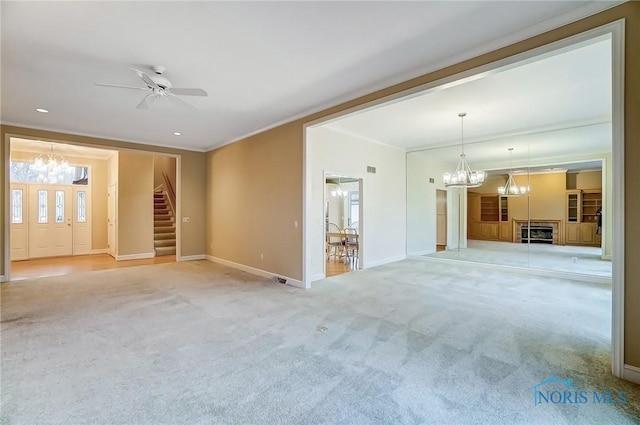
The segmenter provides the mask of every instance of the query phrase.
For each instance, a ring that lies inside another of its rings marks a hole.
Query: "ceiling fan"
[[[114,84],[94,83],[99,86],[141,90],[149,92],[140,102],[136,107],[139,109],[149,109],[150,103],[164,98],[181,105],[196,109],[197,107],[177,96],[208,96],[207,92],[201,88],[174,88],[168,79],[161,75],[167,70],[161,66],[152,66],[153,74],[150,75],[143,71],[135,68],[130,68],[144,83],[146,87],[127,86]]]

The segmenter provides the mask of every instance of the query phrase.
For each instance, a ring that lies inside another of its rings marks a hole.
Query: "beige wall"
[[[83,136],[4,125],[0,125],[0,134],[3,145],[0,151],[0,186],[4,197],[8,182],[5,178],[7,172],[8,150],[9,146],[8,141],[10,136],[17,136],[55,142],[82,145],[92,147],[100,147],[109,149],[150,152],[167,155],[179,156],[178,165],[181,188],[176,187],[177,191],[182,193],[181,214],[190,218],[189,223],[181,223],[180,246],[182,256],[204,255],[205,249],[205,234],[202,230],[205,226],[205,204],[204,200],[205,186],[205,153],[181,150],[120,141]],[[4,228],[6,211],[2,208],[0,215],[1,258],[0,275],[5,275],[4,253],[6,245]]]
[[[575,174],[576,178],[576,189],[602,189],[602,171],[590,171],[588,172],[579,172]]]
[[[176,162],[175,158],[166,156],[162,156],[154,155],[154,188],[164,183],[163,173],[166,174],[172,186],[175,191],[176,185]]]
[[[509,220],[514,219],[526,219],[529,217],[528,210],[530,202],[531,219],[538,219],[565,220],[565,214],[566,178],[565,173],[530,174],[528,181],[526,176],[517,175],[513,177],[518,186],[525,186],[529,184],[531,188],[530,197],[512,197],[508,198]],[[505,182],[505,177],[488,178],[482,186],[471,191],[478,193],[496,195],[499,186],[504,186]]]
[[[89,181],[91,188],[91,208],[92,246],[92,250],[102,250],[107,248],[107,208],[108,170],[108,161],[99,159],[87,158],[82,158],[64,155],[71,165],[76,165],[89,166],[91,171]],[[23,152],[11,151],[11,159],[26,161],[33,161],[35,153],[30,152]]]
[[[274,181],[277,173],[278,180],[296,188],[288,194],[285,205],[292,210],[287,213],[287,219],[300,214],[302,203],[302,190],[298,190],[299,184],[291,185],[291,181],[300,182],[301,176],[300,166],[304,124],[373,101],[521,53],[546,44],[622,19],[626,19],[625,50],[624,130],[625,144],[625,181],[640,181],[640,167],[633,166],[633,159],[640,156],[640,101],[640,49],[634,48],[640,38],[640,2],[628,2],[598,14],[506,47],[373,93],[243,140],[238,143],[248,150],[261,141],[268,144],[271,149],[283,149],[278,153],[287,158],[299,157],[283,168],[267,170],[266,177],[268,181]],[[634,261],[633,255],[640,251],[640,198],[634,194],[634,187],[627,185],[625,191],[625,355],[626,363],[640,367],[640,263]],[[233,194],[231,203],[220,207],[220,193],[224,193],[223,182],[226,178],[222,169],[215,170],[216,165],[225,170],[231,166],[223,164],[222,158],[233,159],[234,165],[248,172],[257,161],[254,156],[242,157],[238,151],[239,147],[228,146],[212,152],[208,155],[207,190],[207,237],[209,242],[219,248],[218,252],[231,252],[236,248],[222,248],[225,223],[234,226],[241,224],[230,212],[245,207],[238,201],[250,199],[256,189],[248,188],[244,194]],[[285,220],[279,225],[269,221],[274,215],[270,210],[271,204],[258,198],[251,203],[261,215],[266,215],[265,224],[256,228],[253,238],[261,242],[280,230],[286,235],[283,241],[285,249],[293,249],[295,253],[278,265],[284,270],[300,270],[301,235],[294,237],[290,232],[290,220]],[[276,196],[282,196],[282,190],[275,189]],[[249,265],[257,263],[251,258]],[[208,245],[208,252],[213,252]],[[233,176],[239,176],[231,171]]]
[[[302,276],[302,128],[300,123],[291,123],[207,153],[206,197],[207,201],[207,255],[299,280]],[[299,227],[293,226],[296,220]]]
[[[141,154],[129,152],[119,152],[118,157],[119,166],[118,175],[118,202],[117,229],[118,235],[117,256],[154,253],[153,236],[153,156],[148,154]]]

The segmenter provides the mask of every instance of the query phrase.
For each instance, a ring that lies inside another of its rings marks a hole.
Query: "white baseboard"
[[[416,252],[407,253],[407,257],[414,256],[419,256],[432,254],[436,253],[436,250],[431,249],[431,250],[416,251]]]
[[[103,248],[105,249],[92,249],[91,251],[91,255],[100,254],[107,254],[109,253],[109,249],[107,248]]]
[[[287,280],[286,284],[292,286],[300,288],[305,289],[305,287],[302,281],[285,276],[252,267],[216,257],[208,255],[204,258],[209,261],[227,266],[247,272],[255,275],[272,279],[275,277],[283,278]]]
[[[152,252],[148,253],[133,254],[123,255],[116,255],[115,259],[118,261],[134,260],[139,259],[145,259],[154,258],[155,256],[155,252]]]
[[[500,270],[516,272],[536,276],[552,277],[578,281],[583,282],[600,284],[611,287],[613,278],[609,277],[592,275],[559,271],[505,265],[485,263],[465,261],[463,260],[421,256],[412,258],[426,261],[430,261],[458,265],[462,264],[485,268],[490,268],[494,270]]]
[[[640,384],[640,368],[633,366],[625,364],[624,366],[623,379],[638,384]]]
[[[392,257],[380,260],[374,261],[368,261],[365,263],[363,263],[363,269],[368,269],[366,268],[374,267],[391,263],[404,260],[408,257],[406,255],[402,255],[400,256]]]
[[[7,280],[5,275],[0,275],[0,282],[6,282]]]
[[[612,255],[602,255],[602,260],[611,261],[612,261]]]
[[[187,261],[202,260],[206,259],[206,258],[205,254],[196,254],[198,255],[181,256],[178,261]]]
[[[312,282],[324,279],[325,278],[325,274],[321,273],[317,273],[319,274],[312,275],[310,279],[311,283]]]

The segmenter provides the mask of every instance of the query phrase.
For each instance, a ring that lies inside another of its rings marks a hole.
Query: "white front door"
[[[73,249],[72,226],[72,191],[70,186],[46,185],[30,185],[29,190],[29,257],[34,258],[72,255]]]
[[[28,259],[28,216],[27,212],[28,198],[28,190],[26,184],[11,184],[10,230],[11,261],[23,260]]]

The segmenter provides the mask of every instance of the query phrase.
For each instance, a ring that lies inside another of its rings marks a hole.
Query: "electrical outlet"
[[[190,217],[183,217],[182,220],[182,222],[186,223],[190,222]]]
[[[264,260],[264,256],[262,252],[260,255],[260,259],[263,260]]]

